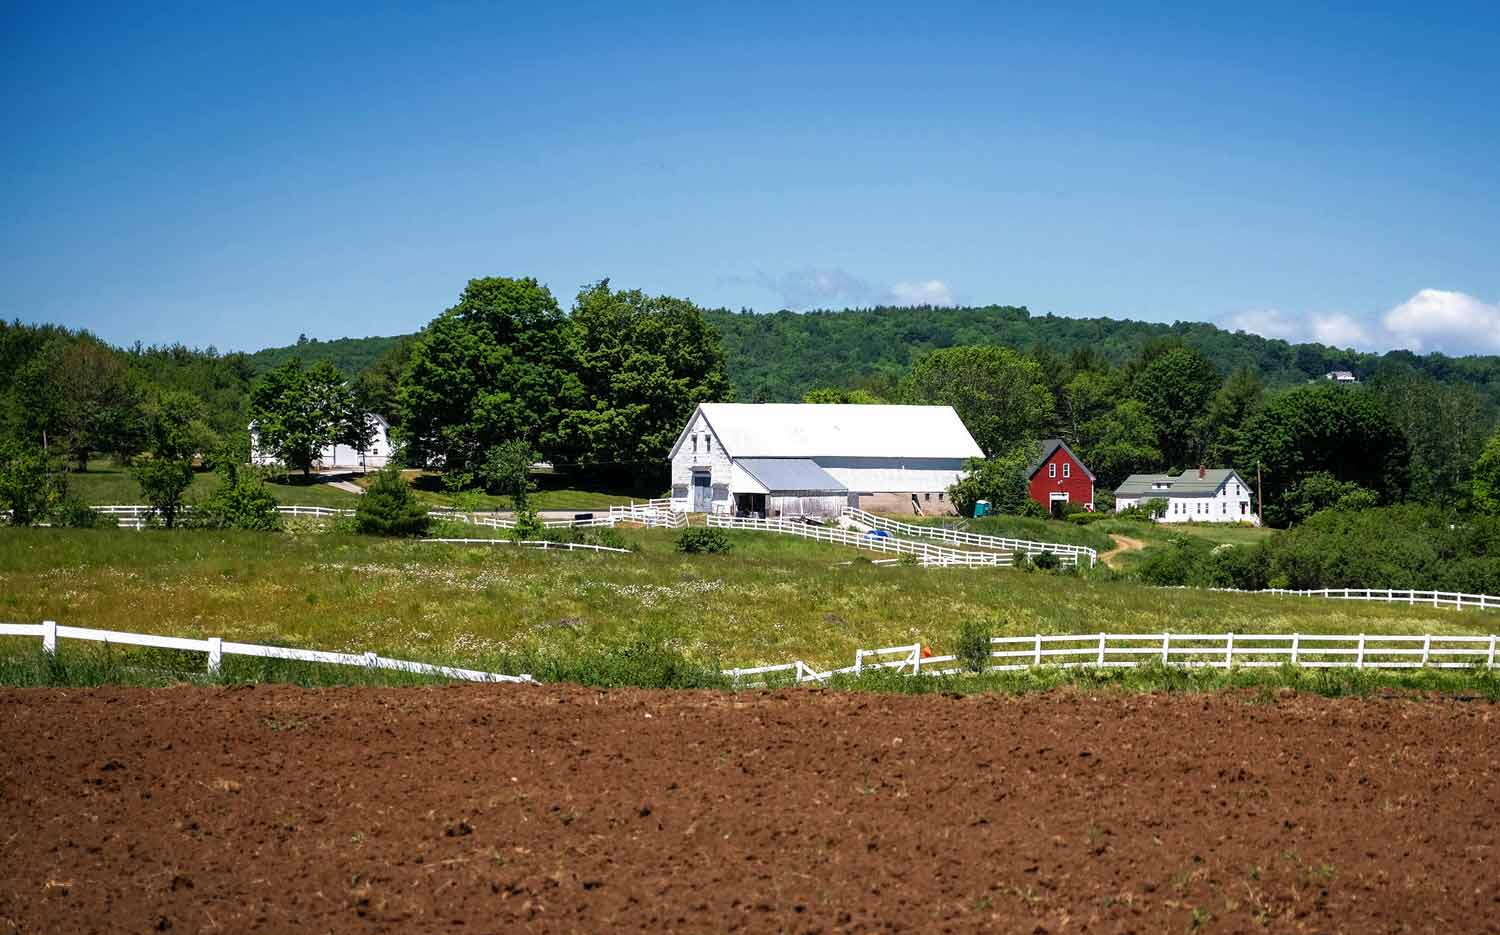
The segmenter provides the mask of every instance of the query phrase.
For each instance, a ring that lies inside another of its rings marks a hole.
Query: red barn
[[[1092,510],[1094,495],[1094,475],[1061,439],[1043,440],[1041,457],[1029,468],[1028,485],[1030,498],[1055,515],[1060,515],[1064,504],[1071,502]]]

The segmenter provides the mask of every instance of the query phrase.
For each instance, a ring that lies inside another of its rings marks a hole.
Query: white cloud
[[[913,305],[952,306],[956,304],[952,291],[947,284],[940,280],[933,279],[921,282],[899,282],[890,287],[889,294],[896,305]]]
[[[1433,289],[1423,289],[1406,301],[1387,312],[1382,323],[1398,345],[1414,350],[1442,349],[1454,353],[1471,353],[1500,350],[1500,305],[1489,304],[1462,292]]]
[[[897,282],[888,287],[883,287],[836,267],[807,267],[773,276],[762,271],[751,277],[727,277],[725,281],[734,284],[751,284],[759,286],[778,295],[784,307],[793,309],[834,308],[849,306],[892,305],[899,306],[926,305],[951,306],[957,304],[952,289],[942,280],[934,279]]]
[[[1260,309],[1237,313],[1221,321],[1221,325],[1230,330],[1248,332],[1270,338],[1278,338],[1289,341],[1302,341],[1305,330],[1303,320],[1274,309]]]
[[[1294,342],[1315,342],[1336,347],[1383,351],[1397,347],[1419,352],[1435,350],[1454,355],[1500,352],[1500,305],[1490,304],[1461,292],[1425,288],[1375,320],[1366,320],[1344,313],[1289,313],[1276,309],[1247,310],[1220,320],[1223,327]]]
[[[1309,322],[1314,341],[1335,347],[1342,348],[1356,347],[1367,348],[1379,343],[1374,339],[1366,326],[1351,316],[1343,314],[1332,314],[1321,316],[1312,316]]]

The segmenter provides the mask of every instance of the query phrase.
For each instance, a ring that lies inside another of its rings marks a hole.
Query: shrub
[[[0,512],[9,511],[12,525],[26,526],[43,519],[65,493],[65,481],[59,464],[38,446],[17,442],[9,442],[0,447]]]
[[[968,621],[961,625],[956,637],[955,654],[970,672],[983,672],[990,661],[992,633],[988,624],[981,621]]]
[[[1055,554],[1048,550],[1044,550],[1031,558],[1032,563],[1040,570],[1049,571],[1055,571],[1060,567],[1061,563],[1060,558]]]
[[[355,529],[362,534],[388,536],[419,536],[427,530],[430,520],[426,509],[419,501],[396,467],[388,466],[377,473],[374,481],[356,507]]]
[[[281,520],[276,499],[258,474],[230,461],[221,461],[218,468],[221,479],[219,487],[202,503],[197,506],[189,518],[192,526],[204,528],[274,531],[281,528]]]
[[[96,528],[115,525],[114,521],[97,512],[77,498],[70,496],[61,500],[51,513],[51,521],[54,526],[74,528]]]
[[[523,508],[517,511],[515,518],[515,525],[511,531],[511,537],[517,541],[535,541],[543,537],[547,530],[541,519],[535,511]]]
[[[1138,566],[1137,573],[1142,580],[1149,584],[1164,586],[1204,586],[1209,584],[1208,575],[1209,554],[1213,547],[1204,540],[1183,536],[1172,540],[1162,548],[1147,551]]]
[[[693,554],[718,554],[731,552],[733,545],[724,531],[716,528],[691,527],[683,530],[676,540],[676,548],[679,552]]]

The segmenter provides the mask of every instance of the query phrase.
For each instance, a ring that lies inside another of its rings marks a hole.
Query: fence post
[[[914,644],[912,656],[913,661],[912,668],[912,674],[916,675],[920,674],[921,660],[921,644]]]
[[[1490,637],[1487,667],[1493,670],[1495,663],[1497,644],[1497,635],[1493,634]]]
[[[1294,665],[1298,663],[1299,640],[1299,634],[1293,632],[1292,636],[1291,655],[1291,661]]]
[[[1040,634],[1035,635],[1035,649],[1034,666],[1039,667],[1042,663],[1042,638]],[[1492,638],[1491,654],[1493,658],[1493,651],[1494,647]]]
[[[1170,633],[1163,633],[1162,642],[1162,662],[1165,666],[1169,661],[1169,643]]]
[[[1227,634],[1225,664],[1226,669],[1232,668],[1232,660],[1234,644],[1234,634],[1231,632]]]
[[[368,651],[363,654],[364,663],[367,668],[373,669],[377,668],[378,654],[372,651]]]
[[[1357,655],[1356,668],[1363,669],[1365,650],[1365,635],[1361,633],[1358,640],[1358,651]]]
[[[1097,666],[1103,667],[1105,660],[1105,655],[1106,635],[1102,631],[1099,635]]]
[[[1425,667],[1429,664],[1429,660],[1431,645],[1431,634],[1424,635],[1422,662],[1422,666]]]
[[[57,650],[57,625],[55,621],[49,620],[44,620],[42,625],[43,627],[42,638],[43,643],[42,648],[44,653],[55,657]]]
[[[862,663],[865,651],[861,649],[856,649],[854,664],[854,671],[857,676],[862,672]]]
[[[216,675],[220,673],[222,656],[222,637],[209,637],[208,642],[208,651],[207,670],[209,674]]]

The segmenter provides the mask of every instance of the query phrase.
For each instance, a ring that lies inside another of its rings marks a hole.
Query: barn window
[[[1065,463],[1063,466],[1063,478],[1070,478],[1071,474],[1071,467],[1070,463]]]
[[[938,498],[939,502],[943,502],[944,500],[944,495],[943,491],[938,493]]]
[[[1057,477],[1056,472],[1057,467],[1055,463],[1049,465],[1049,478],[1053,478]]]
[[[928,492],[924,494],[924,499],[929,502],[931,501],[931,494],[932,493]]]

